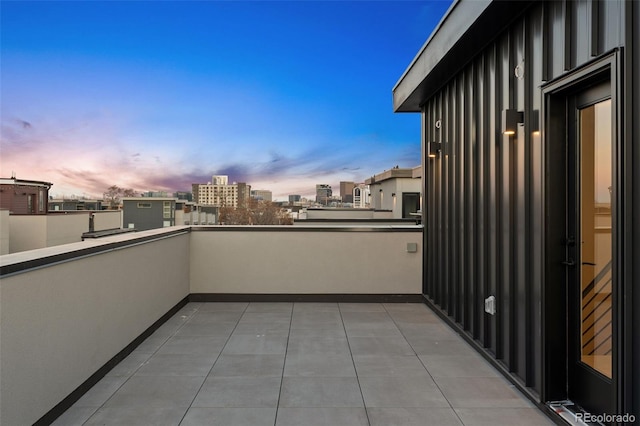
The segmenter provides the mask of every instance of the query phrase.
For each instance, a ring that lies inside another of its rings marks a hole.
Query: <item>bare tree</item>
[[[265,201],[258,201],[251,199],[249,203],[248,207],[241,206],[237,208],[227,207],[221,207],[219,213],[219,220],[221,224],[232,225],[292,225],[293,221],[286,211],[271,202]]]
[[[109,209],[114,210],[119,208],[121,197],[133,197],[137,195],[133,189],[127,189],[121,188],[116,185],[111,185],[103,194],[103,198]]]

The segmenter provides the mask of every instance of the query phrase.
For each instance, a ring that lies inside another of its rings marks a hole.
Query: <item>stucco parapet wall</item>
[[[44,267],[80,258],[162,239],[188,233],[190,229],[189,226],[179,226],[168,229],[164,228],[109,237],[104,237],[98,240],[90,240],[15,253],[0,256],[0,276],[6,276],[27,271],[32,269]]]
[[[359,225],[354,225],[353,221],[347,226],[323,226],[323,227],[299,225],[294,226],[288,225],[257,225],[253,226],[241,225],[236,226],[228,225],[192,226],[191,229],[195,232],[290,232],[422,232],[423,227],[416,225],[371,225],[371,223]]]
[[[365,180],[365,184],[371,185],[372,184],[381,182],[386,180],[400,178],[413,178],[413,169],[391,169],[375,175]]]

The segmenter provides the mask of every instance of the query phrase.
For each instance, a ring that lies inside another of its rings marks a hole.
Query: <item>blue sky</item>
[[[191,190],[191,183],[206,183],[213,174],[229,174],[230,180],[250,183],[254,189],[272,189],[275,198],[285,199],[288,194],[312,195],[317,183],[330,183],[337,194],[340,180],[363,182],[367,177],[394,166],[411,167],[420,164],[420,114],[393,114],[391,90],[449,7],[451,1],[204,1],[186,2],[130,1],[0,2],[1,45],[0,104],[1,108],[0,175],[8,178],[13,171],[18,178],[53,182],[52,195],[100,196],[110,184],[138,190]]]

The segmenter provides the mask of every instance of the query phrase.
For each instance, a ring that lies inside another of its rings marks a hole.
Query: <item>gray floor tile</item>
[[[414,345],[414,342],[440,340],[455,340],[464,341],[461,336],[445,324],[412,324],[408,325],[402,325],[399,329],[409,342],[410,344]]]
[[[462,338],[458,337],[448,340],[442,340],[418,337],[413,337],[409,336],[407,339],[412,346],[415,352],[419,355],[467,355],[476,352]]]
[[[387,377],[359,377],[360,386],[363,394],[365,403],[367,407],[451,407],[446,399],[430,377],[426,376],[391,376]]]
[[[402,334],[398,328],[394,325],[393,327],[379,328],[372,327],[366,328],[361,328],[350,326],[346,329],[346,333],[349,338],[354,337],[389,337],[404,338],[403,334]]]
[[[293,310],[294,314],[299,313],[324,312],[330,312],[339,313],[338,303],[329,302],[327,303],[303,302],[299,302],[294,304]]]
[[[159,335],[157,336],[152,334],[152,335],[145,339],[132,353],[141,354],[153,354],[168,340],[169,336],[167,335]]]
[[[355,364],[356,370],[359,377],[366,377],[411,376],[429,376],[427,371],[416,355],[379,355],[375,356],[365,355],[354,356],[353,359]]]
[[[74,405],[78,407],[101,407],[129,378],[125,376],[105,376],[78,400]]]
[[[222,353],[225,354],[285,354],[288,340],[287,336],[256,334],[236,334],[234,333],[229,340]]]
[[[463,422],[465,426],[494,426],[498,425],[519,426],[543,426],[548,425],[550,426],[555,424],[537,408],[457,408],[455,410]]]
[[[328,408],[307,407],[301,408],[289,408],[283,407],[278,410],[276,426],[298,426],[302,425],[307,426],[369,426],[367,414],[364,408],[345,407],[341,408],[334,407]]]
[[[223,349],[229,337],[211,336],[195,336],[175,335],[167,340],[158,350],[156,354],[189,355],[204,355],[217,356]]]
[[[282,389],[279,403],[280,407],[364,407],[362,397],[359,388],[357,378],[351,378],[303,377],[283,377]]]
[[[141,366],[145,364],[152,354],[148,353],[141,353],[134,351],[107,373],[106,376],[130,376],[134,374]]]
[[[379,303],[339,303],[340,311],[343,312],[386,312],[385,308],[384,308],[383,304]]]
[[[255,355],[251,354],[237,355],[223,354],[216,362],[210,374],[217,377],[240,377],[244,376],[263,377],[282,377],[285,358],[283,354],[273,355]]]
[[[266,324],[283,323],[290,324],[291,320],[291,312],[245,312],[240,319],[239,324]]]
[[[454,411],[450,408],[392,408],[368,408],[367,411],[371,426],[463,426]]]
[[[202,312],[217,311],[239,312],[243,312],[248,308],[249,303],[245,302],[209,302],[205,303],[201,303],[199,307],[198,306],[198,311]]]
[[[205,336],[228,337],[233,331],[236,325],[231,323],[226,324],[210,323],[193,323],[189,322],[183,326],[176,332],[176,336]]]
[[[188,324],[209,324],[232,325],[236,325],[242,316],[244,312],[234,311],[202,311],[196,313],[193,317],[189,319]]]
[[[347,354],[341,355],[325,355],[293,354],[289,353],[286,358],[284,376],[291,377],[297,376],[302,377],[318,376],[323,377],[355,377],[356,375],[351,355]]]
[[[346,333],[343,326],[339,327],[331,328],[307,328],[291,329],[289,334],[290,338],[310,337],[323,338],[346,338]]]
[[[414,355],[415,353],[412,348],[403,337],[352,337],[350,336],[348,340],[353,355]]]
[[[384,308],[390,313],[399,312],[420,312],[425,313],[429,315],[438,316],[430,309],[425,304],[419,303],[383,303]]]
[[[217,354],[211,355],[194,355],[156,354],[135,373],[135,376],[196,376],[203,377],[208,375],[217,357]]]
[[[281,378],[267,377],[221,377],[209,376],[193,402],[192,407],[249,407],[253,408],[264,407],[277,407],[280,390]]]
[[[499,377],[499,373],[485,360],[478,354],[474,354],[470,353],[469,355],[420,355],[419,357],[432,377]]]
[[[532,404],[510,384],[504,379],[500,377],[491,378],[483,377],[468,377],[464,378],[450,377],[439,377],[434,379],[453,408],[531,408]]]
[[[169,408],[174,407],[188,407],[203,383],[205,377],[139,376],[134,376],[121,386],[119,390],[104,404],[103,408],[128,407],[165,407]]]
[[[276,408],[223,408],[219,407],[213,408],[203,408],[195,407],[189,409],[183,420],[179,426],[273,426],[275,422],[276,412]]]
[[[233,332],[234,335],[246,334],[263,335],[269,335],[288,336],[290,329],[290,323],[282,321],[281,322],[271,323],[242,323],[238,324]]]
[[[296,355],[315,355],[319,354],[334,355],[346,355],[350,354],[349,345],[347,339],[343,337],[321,337],[306,336],[300,337],[290,338],[288,343],[287,354]]]
[[[66,411],[51,424],[51,426],[82,426],[95,412],[99,408],[95,407],[78,407],[74,405]]]
[[[118,426],[126,425],[129,426],[174,426],[179,424],[187,409],[186,407],[166,407],[144,406],[136,407],[119,407],[101,408],[84,424],[87,426],[109,425]]]
[[[302,313],[294,312],[294,313],[291,323],[291,329],[297,329],[301,328],[310,329],[319,329],[323,328],[338,329],[342,329],[344,328],[341,317],[339,312],[306,312]]]
[[[363,328],[380,327],[378,326],[386,327],[393,326],[395,329],[395,325],[390,315],[386,312],[342,312],[342,316],[346,328]]]
[[[272,303],[266,302],[260,302],[256,303],[250,303],[245,311],[248,313],[253,313],[257,312],[264,313],[269,313],[280,312],[291,313],[293,309],[293,303],[285,302],[276,302]]]

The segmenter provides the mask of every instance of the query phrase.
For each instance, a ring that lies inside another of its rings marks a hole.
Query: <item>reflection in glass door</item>
[[[609,378],[612,377],[612,236],[611,203],[612,173],[612,154],[611,99],[588,106],[579,110],[579,148],[580,152],[579,195],[579,233],[580,237],[579,254],[580,263],[578,272],[581,292],[580,313],[580,362]]]

